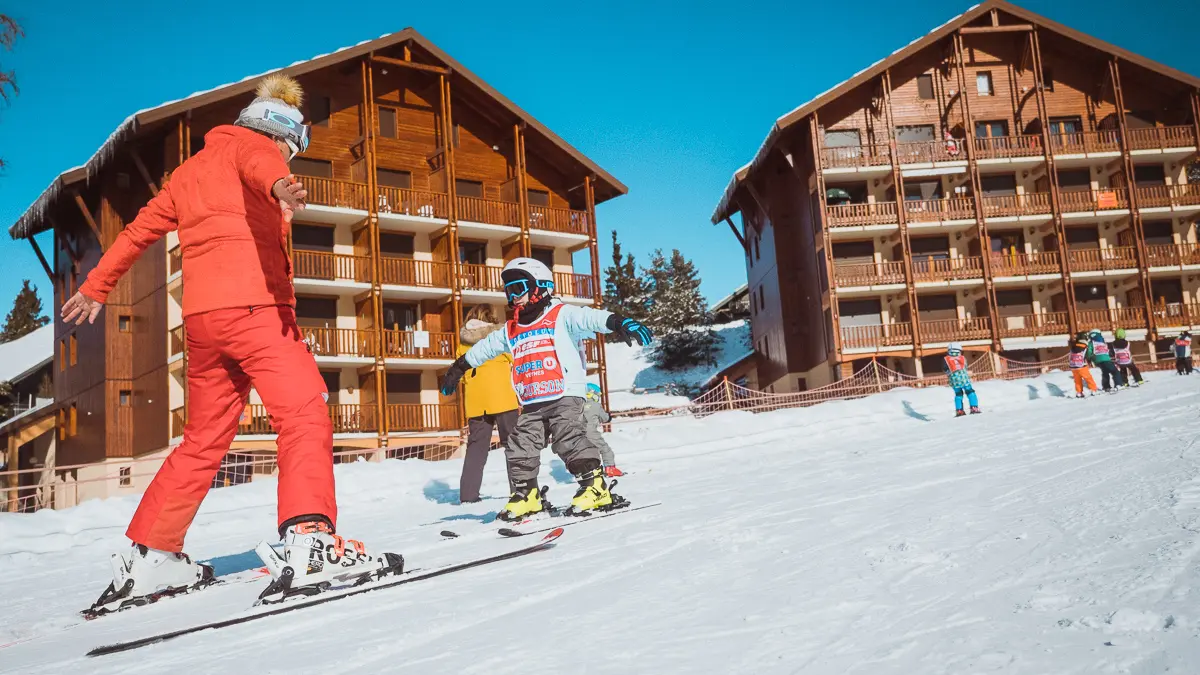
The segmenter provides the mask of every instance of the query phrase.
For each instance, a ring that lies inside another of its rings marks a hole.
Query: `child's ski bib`
[[[1071,352],[1069,355],[1069,367],[1072,369],[1080,369],[1086,367],[1086,352]]]
[[[1093,352],[1095,356],[1104,356],[1109,354],[1109,349],[1108,344],[1102,341],[1093,342]]]
[[[558,315],[564,305],[560,304],[552,308],[536,322],[528,326],[520,326],[515,319],[507,322],[507,340],[513,359],[511,375],[514,390],[522,405],[562,398],[565,392],[565,374],[557,353],[555,343]]]
[[[1114,354],[1116,358],[1116,362],[1120,365],[1129,365],[1133,363],[1131,350],[1128,346],[1124,348],[1114,348]]]
[[[969,387],[971,383],[967,366],[966,356],[962,355],[954,356],[947,355],[944,358],[949,374],[949,384],[953,387],[959,389]]]

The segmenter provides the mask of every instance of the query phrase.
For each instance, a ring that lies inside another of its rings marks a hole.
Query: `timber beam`
[[[959,30],[960,33],[965,34],[1002,33],[1011,32],[1028,32],[1033,30],[1033,26],[1029,24],[1015,24],[1013,25],[987,26],[983,27],[964,27]]]
[[[728,216],[724,219],[746,253],[749,253],[749,248],[744,238],[730,218]]]
[[[406,68],[443,75],[450,75],[452,71],[448,68],[424,64],[411,61],[392,58],[373,54],[370,58],[372,62]]]
[[[147,185],[153,196],[157,196],[159,191],[158,185],[151,177],[149,172],[146,166],[138,154],[131,148],[129,153],[139,173]]]
[[[95,235],[103,250],[105,247],[104,239],[99,228],[87,206],[81,194],[76,190],[72,190],[75,202],[84,216],[87,223]]]
[[[33,236],[29,236],[28,239],[38,259],[49,279],[53,282],[55,281],[55,276],[47,260]]]

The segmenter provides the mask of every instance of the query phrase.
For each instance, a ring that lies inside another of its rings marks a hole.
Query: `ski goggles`
[[[504,284],[504,290],[508,301],[511,302],[529,293],[534,290],[527,279],[517,279]],[[536,288],[553,289],[553,282],[536,282]]]
[[[310,126],[298,122],[284,114],[268,109],[263,112],[263,119],[286,129],[283,139],[291,149],[294,155],[307,151],[310,141]]]

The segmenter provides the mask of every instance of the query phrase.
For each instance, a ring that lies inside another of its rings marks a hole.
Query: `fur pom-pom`
[[[281,74],[274,74],[266,77],[260,82],[256,90],[256,96],[262,98],[273,98],[281,100],[288,105],[297,108],[301,106],[303,98],[303,91],[301,86],[295,79]]]

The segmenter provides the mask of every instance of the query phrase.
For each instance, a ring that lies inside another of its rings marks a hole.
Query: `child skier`
[[[968,398],[970,409],[970,414],[978,414],[982,411],[978,406],[977,396],[972,384],[967,366],[966,358],[963,354],[961,343],[953,342],[947,346],[947,354],[944,358],[944,370],[949,378],[949,384],[954,389],[955,398],[956,416],[960,417],[965,415],[963,400],[964,395]]]
[[[1177,374],[1181,375],[1185,374],[1190,375],[1193,369],[1191,354],[1191,340],[1189,331],[1183,331],[1176,339],[1173,346],[1176,362]]]
[[[1070,345],[1070,349],[1068,363],[1074,377],[1077,398],[1084,398],[1083,390],[1085,383],[1091,394],[1095,394],[1097,390],[1096,384],[1090,372],[1091,346],[1092,344],[1087,333],[1080,331]]]
[[[577,346],[581,340],[596,333],[611,334],[630,345],[635,340],[643,346],[651,341],[650,331],[637,321],[602,310],[568,305],[554,297],[553,273],[543,263],[531,258],[517,258],[506,264],[501,276],[509,306],[516,308],[516,317],[483,339],[452,364],[443,378],[441,390],[447,397],[455,392],[464,373],[506,352],[513,355],[512,384],[523,408],[505,450],[513,492],[499,518],[510,522],[547,508],[537,484],[541,451],[550,435],[554,449],[580,484],[567,513],[576,514],[623,503],[608,491],[598,449],[588,440],[584,412],[586,389],[586,368]]]
[[[606,477],[620,477],[625,474],[615,465],[615,458],[611,448],[604,439],[599,427],[610,422],[611,416],[601,405],[601,390],[599,386],[590,382],[587,386],[587,392],[584,413],[587,424],[587,438],[599,449]]]
[[[188,345],[188,419],[182,443],[171,452],[142,497],[126,533],[134,546],[112,556],[113,581],[88,612],[92,616],[154,601],[158,598],[208,585],[213,579],[213,568],[195,562],[182,553],[185,536],[238,429],[239,418],[253,386],[260,393],[278,433],[278,533],[284,544],[283,554],[266,563],[277,581],[283,574],[293,588],[321,586],[327,582],[400,571],[402,560],[394,554],[366,555],[360,542],[348,553],[334,532],[337,514],[333,471],[332,432],[323,380],[297,326],[286,241],[293,212],[305,207],[306,190],[291,176],[287,162],[307,148],[309,136],[299,108],[303,91],[293,79],[277,74],[264,79],[234,125],[219,125],[206,134],[204,148],[179,166],[157,194],[122,231],[75,294],[62,307],[63,322],[93,322],[120,279],[148,247],[171,231],[178,231],[185,283],[183,313]]]
[[[1090,343],[1089,355],[1095,365],[1100,368],[1102,375],[1101,379],[1103,391],[1107,393],[1114,393],[1114,386],[1122,385],[1122,380],[1111,355],[1109,347],[1100,330],[1094,329],[1089,332],[1088,336]]]
[[[1127,387],[1131,385],[1128,373],[1132,372],[1134,378],[1132,386],[1140,386],[1143,382],[1140,372],[1132,356],[1130,344],[1125,338],[1126,332],[1122,327],[1115,330],[1115,338],[1111,345],[1111,350],[1120,370],[1121,386]]]

